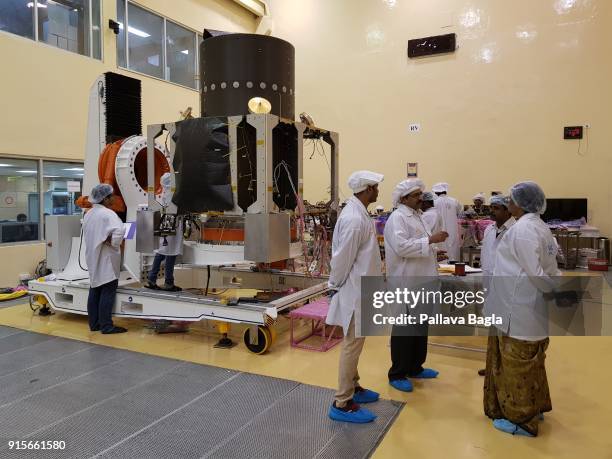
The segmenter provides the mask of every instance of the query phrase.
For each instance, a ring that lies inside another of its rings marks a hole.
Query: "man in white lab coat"
[[[480,261],[483,276],[492,276],[494,271],[497,248],[501,240],[508,230],[516,221],[508,209],[510,198],[499,195],[491,197],[490,204],[490,211],[495,223],[486,228],[484,234],[482,244]]]
[[[399,183],[393,193],[393,206],[397,208],[389,217],[384,230],[387,277],[402,277],[408,283],[410,278],[418,278],[420,282],[429,278],[438,278],[435,244],[444,242],[449,235],[443,231],[433,233],[423,219],[421,209],[424,186],[423,181],[416,179],[408,179]],[[437,377],[438,371],[423,367],[427,354],[427,327],[411,328],[410,336],[406,336],[406,330],[401,327],[394,328],[391,338],[391,353],[392,365],[388,373],[390,385],[400,391],[409,392],[413,389],[412,382],[406,378],[418,378],[427,379]]]
[[[121,259],[121,253],[120,246],[124,237],[124,227],[122,222],[114,211],[110,210],[113,198],[113,187],[107,184],[98,184],[92,190],[88,200],[94,205],[84,216],[83,229],[83,237],[85,244],[85,252],[90,281],[90,287],[87,306],[90,331],[100,331],[104,334],[122,333],[128,331],[122,327],[114,326],[112,320],[112,311],[114,304],[120,271]]]
[[[439,197],[434,202],[435,207],[438,211],[442,220],[442,229],[447,232],[449,236],[442,246],[446,250],[449,261],[459,261],[460,257],[461,240],[460,240],[458,224],[458,217],[462,211],[462,207],[457,199],[448,196],[449,185],[446,183],[438,183],[432,187],[432,191]]]
[[[179,291],[182,289],[174,284],[174,268],[177,256],[182,254],[183,242],[183,228],[182,221],[179,217],[176,227],[176,235],[172,236],[160,237],[159,242],[159,248],[156,253],[152,267],[148,275],[148,282],[145,287],[156,290],[160,288],[157,285],[157,278],[161,265],[165,260],[165,282],[162,290],[173,292]],[[161,204],[165,209],[171,202],[172,195],[171,186],[171,174],[167,172],[163,174],[160,180],[162,188]]]
[[[344,333],[339,362],[338,387],[333,404],[329,410],[329,416],[332,420],[359,423],[372,422],[376,417],[372,412],[357,405],[361,403],[376,402],[380,395],[359,385],[358,363],[366,338],[356,336],[356,329],[360,328],[361,276],[382,276],[382,262],[374,222],[367,210],[368,205],[376,202],[378,195],[378,184],[383,181],[384,175],[369,171],[356,171],[349,177],[348,185],[355,194],[349,198],[336,223],[333,234],[331,267],[329,285],[332,295],[326,322],[331,325],[341,326]]]
[[[551,294],[558,285],[557,244],[549,228],[540,218],[546,207],[545,194],[535,182],[522,182],[513,186],[510,192],[509,210],[516,220],[499,243],[493,269],[492,289],[485,305],[486,315],[493,313],[503,318],[503,325],[497,325],[498,335],[489,337],[484,388],[484,410],[496,429],[515,435],[537,436],[538,425],[543,413],[552,409],[545,367],[546,350],[548,346],[547,296]]]
[[[495,223],[486,228],[484,234],[482,244],[480,260],[483,277],[485,281],[485,287],[489,289],[489,278],[493,275],[498,245],[508,230],[516,221],[508,209],[510,198],[500,195],[493,195],[490,200],[490,211]],[[483,377],[485,374],[485,370],[481,369],[478,373]]]

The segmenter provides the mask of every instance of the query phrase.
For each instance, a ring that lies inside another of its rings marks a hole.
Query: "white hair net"
[[[95,186],[91,191],[90,195],[87,199],[93,204],[98,204],[102,202],[106,197],[110,196],[113,192],[113,188],[111,185],[102,183],[104,184],[99,184]]]
[[[393,207],[397,207],[401,198],[417,190],[424,191],[425,187],[423,181],[419,179],[408,179],[399,183],[395,188],[392,194]]]
[[[432,191],[435,193],[440,193],[444,192],[448,193],[449,188],[449,184],[445,182],[441,182],[434,185],[433,184]]]
[[[426,191],[428,192],[424,192],[422,198],[423,201],[434,201],[434,195],[432,192]]]
[[[526,212],[529,213],[543,214],[546,209],[546,198],[544,192],[537,183],[528,181],[515,184],[510,191],[510,197],[515,204]]]
[[[355,194],[359,193],[367,189],[368,185],[369,186],[375,185],[383,181],[384,175],[374,172],[365,170],[357,171],[352,173],[348,180],[348,185],[351,190]]]
[[[498,205],[503,206],[507,208],[509,203],[510,198],[506,196],[500,195],[495,195],[491,197],[490,201],[490,205]]]
[[[479,200],[484,203],[486,199],[483,193],[478,193],[471,199],[474,201]]]
[[[375,207],[376,212],[377,211],[379,210],[384,211],[384,207],[381,205],[379,205]]]

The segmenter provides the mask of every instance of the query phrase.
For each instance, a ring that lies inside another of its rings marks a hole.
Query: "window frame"
[[[38,0],[32,0],[33,4],[33,38],[5,31],[0,31],[0,33],[10,34],[10,35],[19,37],[23,39],[30,40],[48,47],[65,51],[73,55],[80,56],[102,62],[104,61],[104,42],[102,29],[103,13],[103,0],[99,0],[100,10],[100,15],[99,19],[100,25],[100,58],[93,57],[93,25],[92,2],[96,0],[87,0],[89,8],[88,12],[89,16],[88,41],[89,39],[89,54],[82,54],[70,51],[39,40],[38,21]]]
[[[117,46],[122,45],[124,48],[125,62],[125,66],[121,65],[117,56],[116,68],[126,71],[171,84],[186,89],[197,92],[200,92],[199,57],[199,47],[200,39],[203,35],[195,29],[150,9],[132,0],[120,0],[124,2],[124,32],[123,43],[117,42]],[[129,53],[129,34],[128,30],[129,24],[129,3],[158,17],[163,20],[162,35],[162,46],[163,78],[147,74],[130,68]],[[180,83],[173,82],[168,78],[167,59],[167,22],[170,22],[193,33],[194,33],[195,50],[194,57],[195,61],[194,70],[194,87],[186,86]],[[116,5],[119,6],[119,1]]]
[[[80,166],[84,168],[84,160],[67,159],[32,156],[24,156],[18,155],[2,154],[0,157],[0,161],[5,160],[23,160],[36,161],[37,165],[37,191],[39,203],[38,214],[38,237],[36,240],[12,242],[0,242],[0,248],[17,245],[36,244],[45,242],[44,200],[44,193],[43,189],[44,185],[44,162],[75,164],[75,166]]]

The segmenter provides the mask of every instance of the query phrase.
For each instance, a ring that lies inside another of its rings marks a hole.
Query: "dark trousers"
[[[423,365],[426,360],[428,336],[391,336],[391,355],[392,365],[388,373],[388,377],[390,381],[401,379],[419,374],[423,369]]]
[[[116,292],[118,285],[118,279],[94,288],[90,288],[89,293],[87,307],[90,330],[100,329],[102,331],[107,331],[113,328],[112,315],[112,310],[114,305]]]
[[[155,284],[159,273],[162,261],[166,260],[165,261],[165,285],[174,285],[174,267],[176,259],[176,256],[164,255],[157,253],[155,256],[153,264],[148,276],[149,283]]]

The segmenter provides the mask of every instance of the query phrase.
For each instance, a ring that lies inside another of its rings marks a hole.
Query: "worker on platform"
[[[172,236],[160,237],[159,244],[159,248],[156,252],[151,270],[149,272],[146,287],[155,290],[160,289],[157,284],[157,278],[161,267],[161,263],[165,261],[165,282],[161,289],[166,291],[175,292],[183,290],[174,284],[174,268],[177,256],[182,254],[183,240],[183,231],[182,220],[179,218],[176,227],[176,235]],[[162,188],[162,207],[167,207],[171,202],[172,195],[171,186],[172,181],[170,172],[166,172],[161,176],[160,181]]]
[[[124,237],[124,226],[117,214],[109,208],[114,198],[112,185],[104,184],[98,184],[92,190],[88,200],[94,205],[84,216],[83,229],[83,238],[85,245],[85,252],[90,282],[90,287],[87,306],[90,331],[100,331],[104,334],[124,333],[127,329],[113,325],[112,314],[120,272],[121,258],[121,252],[120,247]]]
[[[356,171],[349,177],[348,184],[353,193],[339,217],[334,230],[332,245],[331,271],[329,278],[329,286],[332,295],[326,322],[331,325],[342,326],[344,337],[341,347],[338,376],[338,389],[333,403],[329,410],[329,416],[332,420],[359,423],[372,422],[376,417],[370,410],[360,407],[359,403],[375,402],[380,397],[378,393],[361,387],[359,383],[358,363],[366,338],[357,335],[361,321],[361,276],[382,276],[382,262],[374,222],[367,210],[368,206],[376,201],[379,193],[378,184],[383,181],[384,175],[369,171]]]

